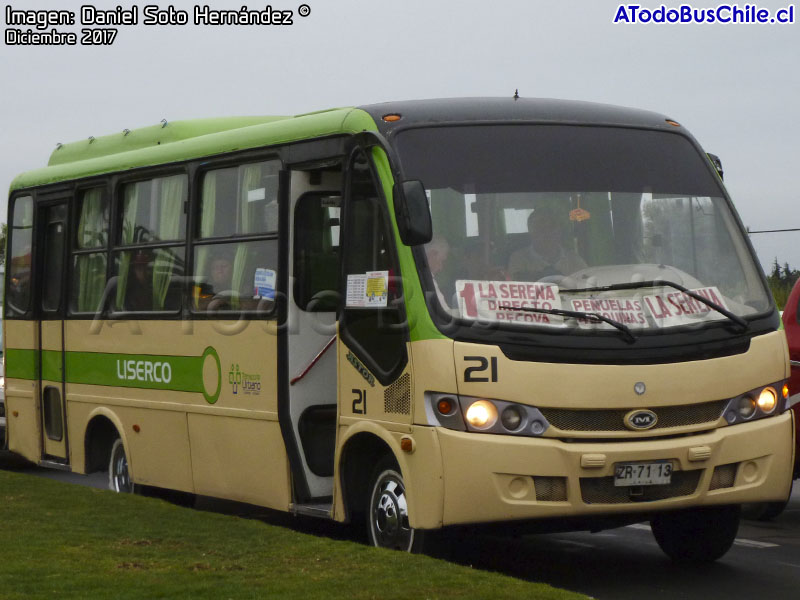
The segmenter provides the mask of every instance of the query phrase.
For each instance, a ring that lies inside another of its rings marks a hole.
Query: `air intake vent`
[[[739,462],[717,466],[714,470],[711,481],[709,486],[709,490],[713,490],[733,487]]]
[[[384,393],[384,409],[386,413],[410,414],[411,396],[410,375],[406,373],[388,387]]]
[[[562,477],[533,476],[536,497],[537,501],[552,502],[567,501],[567,477]]]

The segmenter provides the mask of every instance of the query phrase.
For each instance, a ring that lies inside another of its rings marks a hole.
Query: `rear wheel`
[[[403,477],[395,461],[388,457],[379,462],[374,471],[371,481],[367,515],[367,532],[370,545],[409,552],[419,551],[422,546],[423,532],[413,529],[409,523],[408,505]]]
[[[111,449],[108,472],[109,476],[109,488],[113,491],[121,493],[135,493],[135,486],[131,479],[126,455],[123,443],[121,439],[117,438],[114,442]]]
[[[738,531],[740,512],[739,506],[722,506],[718,507],[699,508],[669,513],[659,514],[651,520],[652,531],[659,546],[674,562],[711,562],[723,556],[731,547]]]

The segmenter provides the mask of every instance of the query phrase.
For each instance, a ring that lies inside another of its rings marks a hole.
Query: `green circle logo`
[[[204,351],[202,355],[203,381],[203,393],[204,397],[209,404],[214,404],[218,399],[221,392],[222,383],[221,362],[218,353],[213,347],[209,346]],[[213,393],[209,393],[206,387],[205,367],[210,356],[215,363],[216,373],[216,388]]]

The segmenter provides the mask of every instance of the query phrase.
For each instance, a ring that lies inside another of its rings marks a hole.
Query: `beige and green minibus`
[[[660,547],[675,560],[708,561],[724,555],[736,536],[741,503],[785,501],[789,495],[794,431],[788,391],[787,349],[776,306],[714,163],[681,124],[656,113],[573,101],[495,98],[395,102],[286,117],[251,117],[168,122],[57,146],[47,167],[20,175],[11,185],[5,313],[7,448],[40,465],[82,474],[107,470],[110,488],[125,493],[147,486],[234,500],[363,526],[375,546],[415,550],[437,529],[468,525],[512,531],[596,530],[649,520]]]

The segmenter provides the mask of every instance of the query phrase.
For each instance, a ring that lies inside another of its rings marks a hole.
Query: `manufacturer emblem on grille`
[[[637,382],[634,386],[634,390],[637,395],[643,395],[646,391],[646,387],[644,382]]]
[[[624,420],[625,426],[632,430],[646,430],[655,426],[659,417],[652,411],[645,409],[640,409],[638,410],[632,411],[625,415]]]

